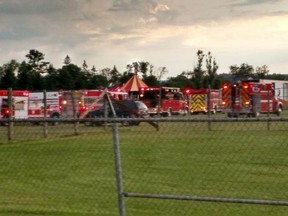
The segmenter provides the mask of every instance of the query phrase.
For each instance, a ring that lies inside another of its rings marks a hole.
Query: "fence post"
[[[208,101],[207,99],[208,113],[208,130],[211,131],[211,120],[210,122],[211,118],[211,106],[210,108],[211,102],[211,89],[209,84],[208,89],[208,93],[207,97]]]
[[[114,156],[116,173],[116,177],[118,194],[118,200],[119,212],[120,216],[125,216],[124,196],[123,187],[122,171],[121,162],[120,152],[119,141],[118,126],[116,122],[114,122],[113,125],[113,138],[114,152]]]
[[[269,121],[270,115],[270,91],[268,88],[268,101],[267,104],[268,102],[267,109],[268,107],[267,118],[268,116],[267,120],[268,118],[267,123],[267,130],[270,130],[270,119]]]
[[[160,84],[159,92],[158,101],[157,116],[159,119],[161,115],[161,113],[160,112],[162,108],[161,109],[162,105],[162,98],[161,100],[162,92],[162,87]],[[159,120],[157,123],[157,131],[159,131],[160,125]]]
[[[45,89],[43,92],[44,111],[44,119],[48,118],[47,117],[47,93]],[[44,138],[47,138],[48,134],[48,124],[45,120],[44,125]]]
[[[8,139],[10,142],[13,138],[14,133],[13,128],[13,121],[12,123],[14,109],[13,108],[13,103],[12,92],[12,88],[9,88],[8,91],[8,106],[9,110],[8,121],[9,119],[8,124]]]
[[[73,118],[75,119],[77,118],[77,114],[76,107],[79,107],[77,106],[76,105],[77,101],[75,101],[75,92],[73,89],[71,96],[72,96],[72,100],[73,114]],[[78,128],[79,122],[75,122],[74,125],[74,134],[77,135],[78,135]]]
[[[103,96],[104,98],[104,118],[107,119],[108,117],[108,102],[107,104],[108,96],[108,92],[106,88],[105,90],[105,95]],[[106,120],[104,123],[104,128],[106,131],[108,127],[108,123]]]
[[[118,129],[118,124],[117,122],[113,122],[112,131],[113,129],[113,143],[114,155],[114,159],[116,174],[116,179],[118,195],[118,199],[119,215],[121,216],[125,216],[124,194],[123,185],[122,167],[121,163],[120,150],[119,136]],[[112,112],[114,118],[117,118],[117,116],[112,103],[108,95],[106,90],[105,96],[107,97],[107,102],[108,102]]]

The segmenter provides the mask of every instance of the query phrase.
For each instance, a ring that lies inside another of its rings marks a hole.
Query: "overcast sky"
[[[0,0],[0,66],[14,59],[20,61],[27,60],[25,56],[31,49],[36,49],[45,54],[45,59],[58,68],[62,67],[65,56],[69,55],[73,63],[81,67],[84,59],[91,69],[93,65],[98,69],[116,66],[120,73],[125,71],[126,65],[135,61],[149,61],[155,69],[166,66],[169,71],[167,77],[175,77],[183,71],[192,70],[197,62],[196,50],[210,51],[215,58],[219,66],[218,73],[229,73],[229,66],[246,63],[254,67],[265,65],[269,67],[271,73],[288,73],[288,0],[132,0]]]

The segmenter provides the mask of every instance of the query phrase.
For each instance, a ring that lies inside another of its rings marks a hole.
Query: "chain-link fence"
[[[207,117],[207,115],[192,115],[142,119],[138,126],[126,126],[123,122],[140,120],[135,118],[127,119],[120,118],[98,119],[43,119],[36,121],[25,119],[11,120],[7,127],[0,127],[0,215],[70,215],[124,215],[128,216],[173,215],[262,215],[287,215],[288,211],[288,119],[283,116],[275,118],[228,118],[221,113]],[[101,126],[96,126],[87,122],[110,122]]]
[[[214,215],[287,215],[288,211],[288,132],[288,111],[284,109],[280,117],[267,113],[255,118],[247,118],[247,115],[230,118],[222,112],[183,116],[177,115],[168,118],[160,117],[148,117],[144,111],[134,110],[131,105],[120,101],[126,97],[124,93],[102,91],[82,92],[55,92],[36,94],[32,97],[25,91],[9,91],[1,98],[0,141],[0,215],[68,215],[114,215],[127,216],[166,215]],[[100,107],[97,111],[90,111]]]

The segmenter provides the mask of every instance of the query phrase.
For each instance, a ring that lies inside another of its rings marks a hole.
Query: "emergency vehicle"
[[[248,81],[243,81],[235,83],[230,84],[225,82],[222,86],[222,107],[224,112],[227,113],[228,117],[237,117],[240,115],[245,115],[254,117],[258,117],[262,113],[268,113],[275,114],[279,116],[283,109],[282,103],[275,97],[275,91],[272,83],[261,83],[257,80],[246,80]]]
[[[29,100],[28,117],[31,118],[44,118],[44,92],[30,92],[29,96]],[[55,91],[51,92],[46,92],[46,111],[47,109],[46,117],[55,118],[60,118],[60,108],[61,110],[60,103],[60,96],[59,92]]]
[[[18,119],[24,119],[28,118],[28,104],[29,92],[24,90],[13,90],[12,93],[12,108],[13,106],[12,114],[13,118]],[[0,90],[0,100],[1,114],[1,118],[8,118],[11,112],[10,108],[9,110],[8,94],[8,90]]]
[[[85,104],[84,106],[83,96],[82,98],[83,93],[82,90],[70,91],[72,90],[61,90],[59,91],[60,95],[60,99],[61,115],[62,118],[70,118],[79,117],[80,113],[85,111],[86,109]]]
[[[217,112],[221,112],[222,110],[222,96],[221,89],[194,89],[188,88],[184,90],[187,97],[189,108],[190,113],[193,114],[203,113],[206,114],[209,112],[214,114]]]
[[[174,87],[144,87],[140,88],[139,96],[139,100],[146,104],[149,110],[149,112],[151,116],[159,114],[163,116],[170,116],[173,114],[183,114],[187,113],[189,109],[187,103],[183,94],[180,90],[180,88]]]

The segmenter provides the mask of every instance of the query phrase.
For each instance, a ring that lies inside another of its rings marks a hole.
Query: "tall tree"
[[[263,79],[268,75],[269,71],[269,69],[267,65],[262,65],[264,66],[257,66],[255,71],[257,76],[257,78],[262,79]]]
[[[138,61],[140,73],[142,74],[143,79],[144,79],[148,76],[148,72],[151,70],[149,70],[150,66],[150,63],[148,62],[140,61],[139,63]]]
[[[129,73],[132,73],[141,75],[143,78],[143,79],[148,76],[148,72],[149,72],[151,76],[152,75],[153,69],[153,65],[148,62],[143,61],[140,61],[136,62],[131,63],[133,64],[128,64],[127,67]]]
[[[165,67],[159,67],[157,71],[154,73],[156,73],[155,77],[156,75],[157,80],[159,80],[159,81],[163,79],[164,75],[168,74],[168,69]]]
[[[96,74],[97,70],[95,66],[93,65],[91,69],[92,74]]]
[[[89,73],[88,64],[87,66],[86,60],[84,60],[82,66],[82,68],[85,73]]]
[[[67,54],[64,60],[64,65],[68,65],[71,64],[71,59]]]
[[[28,90],[32,89],[32,81],[31,74],[32,74],[27,63],[24,61],[20,64],[19,68],[18,77],[17,75],[18,88],[23,90],[27,89]]]
[[[213,58],[210,51],[209,51],[206,58],[206,64],[207,76],[208,86],[209,84],[211,88],[215,88],[215,80],[217,75],[217,71],[219,67],[216,62],[215,58]]]
[[[198,89],[203,88],[203,80],[205,73],[205,72],[202,68],[203,64],[203,60],[205,56],[202,50],[198,50],[197,53],[198,60],[197,63],[196,67],[194,67],[192,78],[192,81],[194,85],[194,88]]]
[[[44,59],[45,55],[41,52],[37,50],[33,49],[32,48],[26,56],[28,59],[28,64],[30,67],[31,71],[38,73],[43,74],[46,72],[47,67],[49,64],[49,62],[45,62]]]
[[[131,72],[129,69],[123,73],[120,77],[119,80],[121,85],[122,84],[123,84],[127,82],[134,74],[135,73]]]
[[[157,77],[153,75],[148,75],[150,76],[146,76],[143,80],[148,86],[152,87],[156,87],[160,86],[160,82],[158,81]]]
[[[59,75],[57,69],[54,68],[53,65],[50,64],[50,65],[47,70],[47,74],[44,78],[45,84],[44,83],[44,88],[47,90],[57,90],[61,88],[61,84],[59,82]]]
[[[233,80],[236,81],[251,78],[255,78],[254,70],[253,66],[246,63],[242,63],[239,68],[237,65],[234,65],[230,66],[230,74],[234,75],[233,76]]]
[[[110,79],[108,81],[113,85],[115,85],[119,83],[120,74],[115,65],[114,66],[113,68],[110,72]]]
[[[192,84],[192,80],[188,78],[184,75],[181,74],[175,77],[169,77],[167,81],[165,83],[166,86],[174,87],[178,87],[182,89],[181,90],[185,89],[186,87],[190,87],[191,89]]]
[[[70,65],[64,65],[59,71],[59,81],[61,84],[63,89],[75,90],[84,89],[86,88],[87,84],[87,80],[84,73],[82,72],[81,68],[76,65],[72,64],[68,64]]]
[[[1,79],[1,89],[13,88],[17,87],[17,81],[16,74],[19,67],[19,63],[15,60],[11,60],[9,63],[5,64],[4,64],[2,68],[3,72]]]
[[[33,49],[32,48],[26,56],[28,59],[28,64],[27,62],[28,68],[29,78],[31,81],[30,90],[40,90],[44,88],[44,79],[42,75],[47,74],[47,69],[49,65],[49,62],[44,61],[44,59],[45,55],[41,52],[37,50]]]

